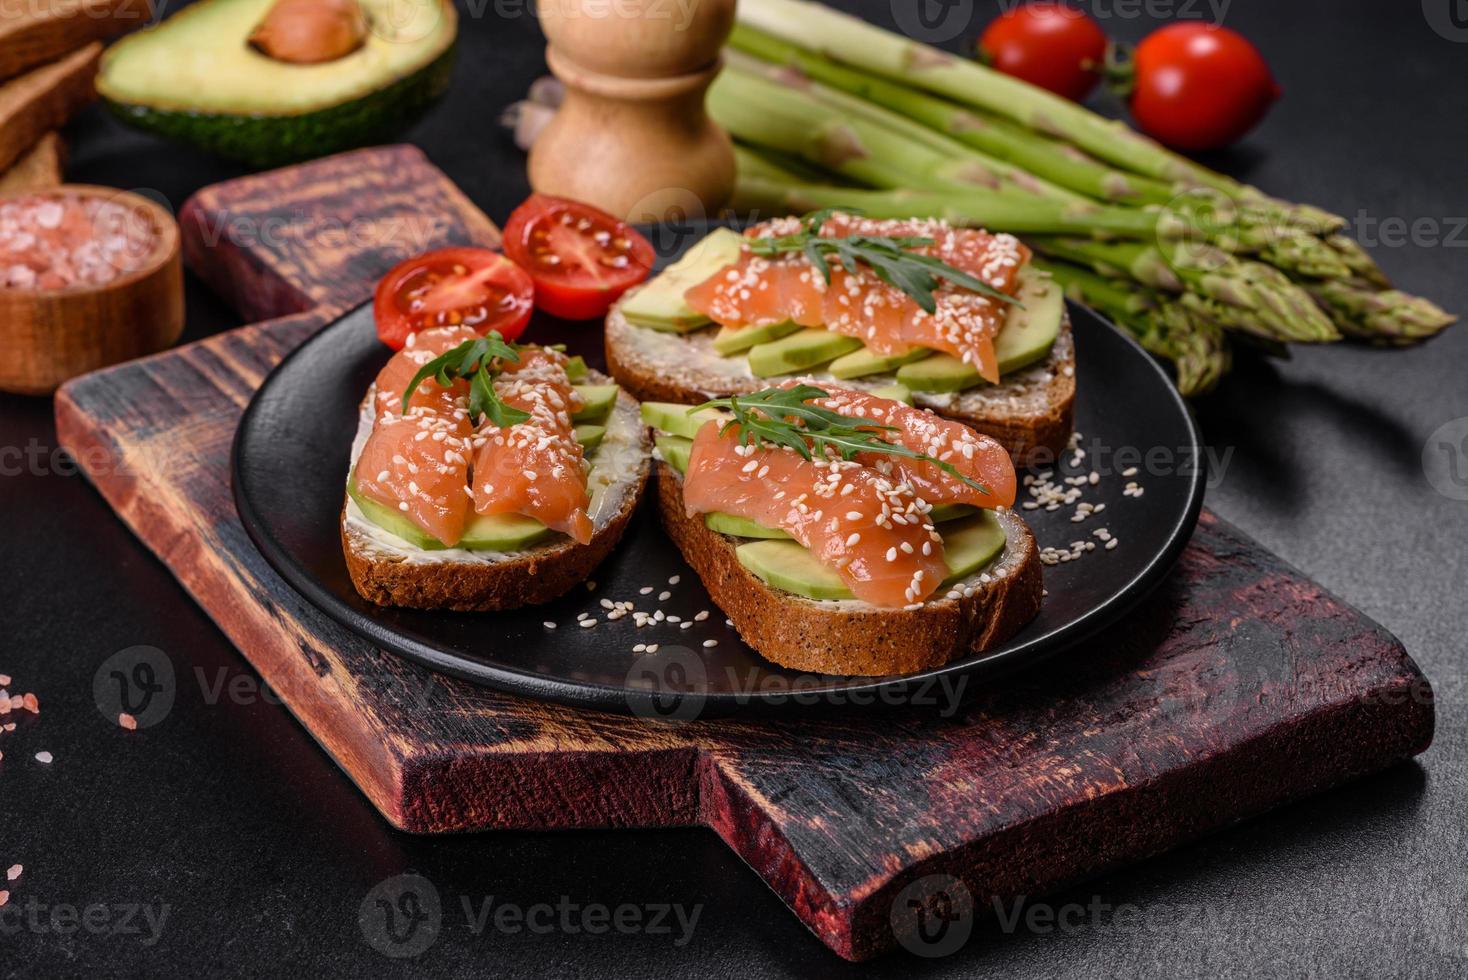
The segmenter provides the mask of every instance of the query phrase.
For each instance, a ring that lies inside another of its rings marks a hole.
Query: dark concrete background
[[[1426,347],[1397,353],[1345,346],[1301,352],[1289,363],[1246,362],[1198,410],[1208,441],[1227,463],[1207,503],[1399,635],[1433,681],[1440,699],[1437,744],[1415,764],[1363,780],[1048,900],[1087,908],[1064,930],[981,928],[963,951],[940,962],[897,956],[858,969],[836,960],[710,832],[494,834],[426,840],[393,833],[284,710],[255,695],[250,668],[81,478],[54,457],[49,401],[0,396],[0,444],[38,447],[44,462],[1,480],[0,671],[41,696],[43,715],[0,741],[0,867],[26,866],[0,924],[0,975],[123,975],[736,976],[920,975],[1091,976],[1463,976],[1468,955],[1464,621],[1468,503],[1436,492],[1424,474],[1423,450],[1439,426],[1468,416],[1468,331],[1461,327]],[[1448,0],[1405,3],[1237,1],[1224,7],[1224,22],[1253,38],[1273,65],[1287,96],[1245,145],[1210,162],[1284,197],[1308,200],[1348,216],[1390,275],[1454,311],[1468,307],[1468,195],[1461,184],[1468,112],[1468,32],[1450,28]],[[504,0],[465,20],[456,84],[446,102],[409,134],[498,221],[526,193],[521,156],[495,128],[495,116],[544,69],[534,20]],[[197,187],[241,172],[229,165],[126,131],[94,109],[71,127],[72,179],[154,190],[177,206]],[[460,901],[585,905],[668,903],[702,907],[690,942],[673,935],[474,934]],[[124,734],[92,705],[92,675],[110,654],[138,643],[163,648],[183,674],[175,707],[161,725]],[[380,957],[357,928],[358,908],[375,883],[409,869],[427,875],[444,901],[444,929],[430,950],[402,964]],[[1098,0],[1092,7],[1112,35],[1136,40],[1159,18],[1210,10],[1194,0]],[[189,286],[190,339],[237,325],[231,312],[193,281]],[[890,26],[896,1],[842,3]],[[156,943],[142,913],[168,914]],[[971,6],[975,26],[999,8],[983,0]],[[67,932],[69,908],[96,926]],[[48,768],[31,758],[45,748],[57,757]]]

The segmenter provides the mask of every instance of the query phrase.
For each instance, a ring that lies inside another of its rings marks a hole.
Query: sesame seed
[[[552,621],[546,621],[542,624],[544,628],[553,630],[557,628],[557,624]]]
[[[679,584],[681,580],[681,575],[672,575],[668,580],[668,584],[675,586]]]
[[[671,598],[672,592],[665,590],[658,594],[658,601],[666,601]]]
[[[650,586],[646,586],[639,589],[639,594],[646,595],[650,594],[655,590]]]
[[[718,646],[718,641],[714,639],[710,639],[703,641],[703,648],[712,648]]]
[[[49,764],[53,762],[53,755],[49,752],[44,751],[36,753],[35,760],[43,764]]]

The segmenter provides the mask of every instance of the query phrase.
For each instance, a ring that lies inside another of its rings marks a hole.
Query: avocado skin
[[[434,61],[378,90],[348,102],[302,114],[279,116],[230,114],[158,109],[145,105],[101,99],[108,110],[129,125],[262,169],[280,166],[380,142],[416,118],[449,88],[457,50],[456,39]]]

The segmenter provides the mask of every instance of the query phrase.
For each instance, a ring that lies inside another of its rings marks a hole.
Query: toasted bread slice
[[[914,393],[914,403],[965,424],[1000,441],[1019,465],[1053,462],[1064,449],[1072,433],[1075,395],[1075,349],[1068,313],[1047,359],[1004,378],[1000,385],[984,385],[954,394]],[[609,372],[639,400],[698,404],[710,399],[760,390],[780,380],[754,377],[744,357],[723,357],[712,347],[716,330],[708,329],[686,334],[666,333],[633,325],[624,317],[619,304],[611,310],[606,320],[605,349]],[[891,373],[838,382],[818,368],[807,375],[819,382],[826,379],[847,387],[878,388],[896,383]]]
[[[1038,613],[1043,595],[1040,555],[1031,530],[1012,510],[996,513],[1008,539],[1004,551],[990,566],[941,591],[918,609],[883,609],[857,600],[817,601],[772,588],[742,565],[734,552],[741,540],[707,529],[702,516],[686,515],[680,474],[666,463],[659,463],[657,497],[663,524],[715,602],[731,620],[745,642],[769,660],[792,669],[834,675],[898,675],[934,668],[962,656],[987,650],[1009,639]]]
[[[379,605],[459,611],[495,611],[551,601],[584,580],[618,543],[640,500],[650,474],[650,442],[636,402],[623,391],[606,422],[606,434],[591,459],[592,517],[595,532],[590,544],[580,545],[562,535],[514,553],[460,550],[424,551],[369,522],[349,495],[345,498],[340,525],[343,548],[352,583],[364,598]],[[352,452],[353,467],[373,424],[372,391],[368,391]],[[592,371],[590,381],[606,384],[610,380]]]

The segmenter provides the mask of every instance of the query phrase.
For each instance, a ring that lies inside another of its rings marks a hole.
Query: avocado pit
[[[277,0],[246,42],[269,58],[293,64],[315,64],[338,60],[363,47],[368,33],[367,18],[358,0]]]

